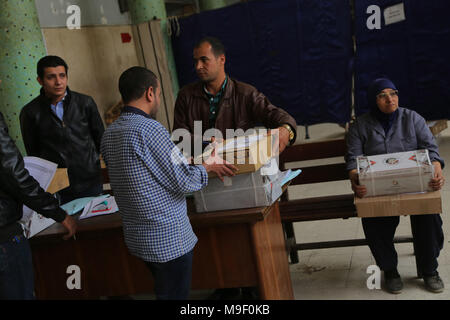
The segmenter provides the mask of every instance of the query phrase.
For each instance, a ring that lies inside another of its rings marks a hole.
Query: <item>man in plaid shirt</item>
[[[159,107],[161,90],[159,81],[151,70],[140,67],[132,67],[124,72],[119,79],[119,90],[125,105],[119,118],[107,128],[102,138],[101,152],[107,165],[111,184],[123,221],[123,229],[125,241],[130,253],[144,260],[152,272],[155,283],[155,292],[158,299],[187,299],[190,287],[192,264],[192,250],[198,240],[192,229],[187,213],[185,194],[204,188],[208,182],[208,172],[213,171],[220,177],[224,175],[233,176],[236,169],[233,165],[214,159],[198,166],[190,165],[172,141],[166,129],[154,119]]]

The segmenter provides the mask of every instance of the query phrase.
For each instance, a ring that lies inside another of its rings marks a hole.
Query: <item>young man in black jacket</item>
[[[59,167],[68,168],[70,187],[60,192],[62,204],[77,198],[91,196],[96,196],[102,193],[101,172],[99,156],[101,139],[104,131],[104,126],[96,105],[92,97],[70,90],[67,85],[68,75],[67,77],[68,67],[64,60],[56,56],[44,56],[37,64],[38,81],[42,87],[40,94],[22,109],[20,115],[20,122],[23,139],[28,156],[36,156],[57,163]]]
[[[76,221],[58,206],[58,201],[52,195],[44,191],[24,167],[23,159],[13,140],[9,135],[7,126],[0,112],[0,229],[0,300],[7,299],[34,299],[34,285],[33,268],[28,240],[23,235],[23,231],[18,221],[22,218],[22,209],[24,204],[37,212],[62,224],[69,232],[63,239],[68,239],[74,235],[76,230]]]

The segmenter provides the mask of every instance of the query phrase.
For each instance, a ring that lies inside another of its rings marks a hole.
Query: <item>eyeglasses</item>
[[[392,98],[396,97],[397,95],[398,97],[398,90],[392,90],[394,91],[386,92],[382,92],[375,96],[378,98],[383,99],[387,99],[389,95]]]

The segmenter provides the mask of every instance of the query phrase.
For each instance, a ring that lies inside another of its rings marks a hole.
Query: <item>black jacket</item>
[[[28,170],[25,169],[23,159],[20,152],[9,135],[7,127],[2,114],[0,112],[0,242],[5,241],[5,238],[11,235],[11,230],[17,230],[18,225],[17,222],[22,218],[22,208],[24,204],[37,212],[58,222],[64,221],[66,215],[65,211],[60,208],[57,199],[42,189],[34,178],[30,176]]]
[[[101,177],[99,156],[101,139],[104,132],[104,126],[94,100],[89,96],[72,91],[67,88],[67,95],[63,103],[64,113],[62,122],[51,110],[50,101],[46,98],[41,88],[41,94],[25,106],[20,112],[20,123],[24,143],[28,155],[42,158],[57,163],[59,168],[67,168],[70,185],[70,191],[76,193],[81,192],[88,188],[101,183]]]

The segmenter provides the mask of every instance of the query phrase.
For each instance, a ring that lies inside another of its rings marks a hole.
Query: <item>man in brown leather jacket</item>
[[[284,110],[271,104],[269,100],[253,86],[233,79],[225,73],[225,50],[223,45],[218,39],[211,37],[205,37],[197,43],[193,51],[194,66],[200,81],[187,85],[180,90],[175,104],[174,119],[174,130],[181,128],[187,129],[190,133],[194,135],[194,121],[202,121],[202,133],[211,128],[215,128],[222,133],[222,137],[226,138],[226,129],[241,129],[245,131],[261,124],[270,129],[279,129],[279,151],[282,152],[286,146],[295,142],[297,125],[295,120]]]
[[[187,85],[180,90],[175,104],[174,119],[174,130],[182,128],[189,131],[194,140],[200,137],[194,137],[194,121],[201,121],[202,129],[202,135],[209,129],[214,128],[220,131],[223,138],[227,138],[225,129],[242,129],[244,132],[261,124],[270,129],[279,129],[279,153],[283,151],[286,146],[295,142],[297,125],[295,120],[285,111],[271,104],[269,100],[253,86],[233,79],[225,73],[225,50],[223,45],[218,39],[211,37],[205,37],[196,44],[193,51],[194,66],[200,81]],[[256,288],[242,288],[242,294],[240,288],[218,289],[208,298],[213,299],[236,299],[240,298],[249,299],[257,298]]]

